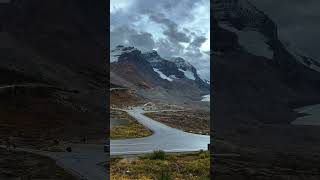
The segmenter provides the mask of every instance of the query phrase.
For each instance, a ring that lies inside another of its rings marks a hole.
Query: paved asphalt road
[[[142,114],[146,112],[141,107],[137,107],[130,110],[124,110],[125,111],[146,127],[153,131],[154,134],[148,137],[143,138],[139,138],[118,140],[110,140],[111,148],[110,155],[122,155],[139,154],[144,153],[151,152],[155,150],[163,150],[167,152],[182,152],[197,151],[202,149],[206,150],[210,141],[210,137],[205,135],[200,135],[184,132],[180,130],[167,126],[161,123],[151,119]],[[117,110],[123,110],[119,109]]]
[[[152,130],[154,134],[146,138],[142,138],[119,140],[111,140],[111,155],[124,155],[139,154],[153,151],[154,150],[163,150],[167,152],[178,152],[197,151],[201,149],[207,149],[207,145],[209,142],[209,136],[199,135],[184,132],[167,126],[151,119],[143,115],[144,111],[140,108],[135,108],[131,110],[125,110],[130,115],[135,118],[142,124]],[[80,179],[89,180],[104,180],[108,178],[107,171],[101,166],[99,164],[107,160],[107,153],[105,153],[102,144],[72,144],[72,152],[56,152],[40,151],[32,149],[22,148],[17,148],[16,151],[23,151],[46,156],[51,158],[56,161],[58,165],[75,175]],[[1,148],[5,148],[4,146],[0,146]]]
[[[72,152],[70,153],[65,152],[61,153],[57,152],[51,153],[51,157],[56,160],[59,165],[66,169],[71,170],[75,174],[82,177],[83,179],[90,180],[106,180],[108,177],[107,170],[103,166],[98,164],[107,161],[107,154],[103,150],[103,145],[87,144],[78,144],[76,145],[72,145]]]
[[[107,159],[107,154],[103,150],[103,145],[99,144],[100,145],[92,144],[72,144],[72,152],[57,152],[41,151],[33,149],[23,148],[16,148],[15,151],[22,151],[49,157],[56,161],[57,165],[61,167],[78,178],[82,180],[106,180],[108,177],[107,170],[103,168],[103,166],[98,164],[105,162]],[[0,145],[0,148],[5,148],[5,146]]]

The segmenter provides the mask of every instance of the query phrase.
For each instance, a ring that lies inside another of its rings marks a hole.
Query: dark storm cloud
[[[195,37],[193,41],[192,41],[190,45],[194,47],[201,47],[201,45],[208,39],[206,37],[202,36],[198,36],[196,37]]]
[[[143,33],[138,34],[140,33],[133,34],[130,36],[129,37],[129,42],[131,42],[133,46],[140,47],[150,47],[147,49],[153,49],[153,48],[155,44],[155,43],[152,37],[152,34],[145,32],[141,32]]]
[[[177,55],[182,53],[183,48],[184,47],[179,44],[175,44],[166,39],[159,39],[161,40],[157,41],[157,45],[156,45],[158,49],[157,48],[158,53],[165,57],[166,58],[170,57],[177,56]]]
[[[163,0],[159,1],[147,0],[111,0],[110,5],[111,47],[114,47],[120,44],[134,46],[144,51],[156,49],[161,56],[166,57],[179,56],[184,58],[196,67],[204,78],[209,79],[210,75],[210,57],[204,52],[209,50],[210,13],[209,6],[209,0]]]
[[[203,57],[203,53],[197,48],[192,47],[194,46],[190,46],[186,48],[188,49],[187,50],[186,55],[191,58],[194,59],[198,59],[202,57]]]
[[[319,9],[320,5],[320,0],[249,0],[256,6],[274,20],[278,27],[279,37],[287,41],[291,44],[297,47],[303,51],[311,55],[317,57],[320,61],[320,53],[319,49],[320,45],[320,25],[319,21],[320,17],[320,13]]]
[[[188,28],[183,28],[183,31],[187,33],[190,33],[190,30],[186,29]]]
[[[153,49],[155,44],[154,40],[153,39],[152,34],[145,32],[139,32],[127,26],[123,26],[113,29],[110,33],[111,49],[119,45],[133,46],[138,48],[144,51],[149,51]]]
[[[162,33],[167,36],[170,41],[174,43],[184,42],[188,42],[190,41],[190,37],[189,37],[184,33],[178,30],[178,25],[174,22],[167,18],[162,14],[160,13],[156,13],[158,14],[154,14],[150,15],[150,19],[153,20],[153,21],[163,25],[166,26],[166,30]]]
[[[196,4],[200,3],[204,3],[205,1],[209,2],[209,0],[163,0],[159,1],[151,0],[135,0],[131,7],[136,11],[142,14],[147,14],[156,12],[160,13],[161,12],[171,15],[175,14],[179,16],[174,17],[178,19],[181,17],[186,18],[194,18],[192,14],[188,11],[194,8]]]

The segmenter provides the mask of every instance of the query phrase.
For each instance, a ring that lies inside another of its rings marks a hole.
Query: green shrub
[[[147,155],[148,158],[152,160],[165,160],[166,156],[165,152],[162,150],[157,150]]]
[[[209,159],[197,159],[199,160],[190,161],[192,162],[187,162],[185,165],[185,173],[190,173],[199,176],[208,176],[208,175],[210,171],[210,161],[207,160]]]
[[[206,151],[201,150],[199,153],[199,157],[200,159],[204,159],[209,158],[209,153],[210,152]]]

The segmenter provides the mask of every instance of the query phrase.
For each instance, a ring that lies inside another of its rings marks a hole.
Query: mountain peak
[[[122,51],[126,52],[135,50],[139,50],[137,48],[130,46],[117,45],[115,49],[111,51]]]
[[[143,54],[148,57],[160,57],[160,56],[156,50],[151,50],[153,51],[144,52]]]
[[[170,58],[170,61],[175,63],[176,64],[178,68],[180,68],[184,70],[188,70],[186,69],[192,70],[194,68],[193,65],[192,65],[183,58],[181,57],[174,57]]]
[[[112,57],[117,61],[113,60],[110,62],[118,62],[110,64],[111,70],[118,78],[117,84],[123,83],[127,86],[131,86],[139,91],[143,89],[141,92],[147,98],[158,96],[161,98],[172,96],[181,96],[181,98],[189,97],[193,99],[209,92],[209,85],[200,79],[195,68],[180,57],[175,57],[174,60],[169,60],[160,56],[157,51],[153,50],[148,52],[142,52],[133,47],[118,46],[113,50],[111,51]],[[152,89],[144,89],[146,83]],[[156,89],[157,93],[152,92]],[[163,93],[159,93],[160,90]]]
[[[199,76],[195,67],[191,64],[181,57],[173,57],[165,59],[160,56],[156,50],[154,50],[147,52],[142,52],[136,48],[132,47],[126,47],[122,45],[118,45],[115,49],[111,50],[110,59],[111,63],[118,62],[119,59],[134,61],[139,60],[139,62],[143,62],[143,66],[148,63],[152,67],[154,72],[158,73],[162,77],[170,77],[164,79],[167,80],[170,78],[175,79],[182,79],[195,81],[199,81],[199,84],[206,84]]]
[[[158,52],[155,50],[150,50],[152,51],[148,51],[143,54],[151,54],[158,55]]]
[[[271,39],[277,39],[277,29],[275,24],[266,14],[255,7],[252,3],[247,0],[232,0],[228,1],[220,0],[214,0],[215,5],[213,10],[215,13],[215,19],[218,20],[219,24],[223,24],[230,25],[239,30],[253,31],[257,31],[270,38]]]
[[[128,46],[128,47],[122,45],[118,45],[117,47],[116,45],[116,48],[110,51],[110,61],[111,63],[116,62],[118,62],[118,59],[121,55],[133,52],[135,52],[135,51],[140,53],[142,52],[137,49],[138,48]]]
[[[154,50],[147,52],[143,53],[144,56],[147,60],[148,61],[152,63],[153,62],[159,62],[164,60],[164,59],[160,57],[160,56],[156,50]]]

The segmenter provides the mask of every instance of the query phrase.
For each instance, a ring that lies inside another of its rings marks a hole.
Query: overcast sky
[[[162,57],[166,57],[179,56],[184,58],[197,68],[199,75],[203,78],[210,79],[210,59],[209,55],[210,45],[210,0],[162,0],[158,1],[154,0],[110,0],[110,33],[111,40],[110,44],[112,49],[119,44],[136,47],[143,51],[157,50]]]
[[[318,0],[249,0],[254,4],[261,10],[271,17],[276,23],[278,27],[279,33],[280,38],[288,42],[297,48],[316,58],[320,61],[320,1]]]

